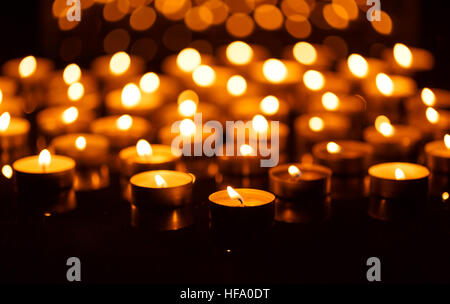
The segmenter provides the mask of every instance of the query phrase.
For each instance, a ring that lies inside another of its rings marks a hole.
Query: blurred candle
[[[431,70],[434,65],[434,58],[431,52],[424,49],[417,48],[413,48],[409,47],[404,44],[400,43],[396,43],[392,49],[388,49],[383,53],[383,57],[391,66],[394,70],[399,72],[412,71],[418,71]]]

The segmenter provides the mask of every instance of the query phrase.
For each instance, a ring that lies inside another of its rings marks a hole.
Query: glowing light
[[[352,74],[359,78],[363,78],[367,76],[369,68],[366,59],[362,56],[358,54],[352,54],[348,57],[347,62],[348,68],[349,68]]]
[[[69,85],[79,81],[81,77],[81,71],[80,67],[76,64],[72,63],[72,64],[67,65],[63,72],[63,79],[66,84]]]
[[[231,199],[235,199],[239,200],[242,205],[243,203],[243,199],[241,195],[234,189],[230,186],[227,186],[227,192],[229,196]]]
[[[421,98],[424,104],[428,106],[434,106],[436,99],[436,97],[434,93],[431,89],[427,88],[423,88],[421,92]]]
[[[19,66],[18,68],[20,76],[24,78],[30,77],[36,70],[37,66],[37,62],[35,57],[33,56],[28,56],[24,58],[23,58],[19,64]]]
[[[51,155],[48,149],[43,149],[40,153],[38,157],[38,162],[40,167],[44,168],[50,165],[51,161]]]
[[[290,165],[288,168],[288,172],[290,176],[295,177],[299,177],[301,174],[301,172],[299,168],[298,167],[294,165]]]
[[[315,117],[310,118],[309,122],[309,126],[311,130],[316,132],[321,131],[324,127],[324,120],[319,117],[315,116]]]
[[[193,79],[196,84],[202,87],[206,87],[210,86],[214,83],[216,76],[215,72],[210,66],[206,65],[201,65],[196,68],[192,74]]]
[[[325,83],[325,79],[322,73],[318,71],[314,70],[307,70],[303,76],[303,81],[306,87],[313,91],[317,91],[323,88]]]
[[[447,133],[444,137],[444,143],[448,150],[449,148],[450,150],[450,135],[448,134]]]
[[[396,180],[404,180],[406,178],[405,174],[402,169],[398,168],[396,168],[395,171],[395,176]]]
[[[152,150],[151,146],[149,142],[143,139],[141,139],[137,142],[136,147],[137,154],[141,157],[148,157],[152,155]]]
[[[449,199],[450,195],[448,192],[443,192],[441,197],[443,202],[447,201]]]
[[[133,123],[133,120],[131,116],[127,114],[125,114],[116,119],[116,127],[120,130],[124,130],[122,131],[128,130],[130,129]]]
[[[167,182],[164,179],[161,175],[157,174],[156,174],[154,178],[156,183],[159,188],[167,188],[168,186]]]
[[[387,137],[392,136],[394,132],[394,129],[390,122],[389,118],[383,115],[381,115],[377,117],[375,121],[375,127],[378,132]]]
[[[412,54],[409,48],[405,45],[400,43],[397,43],[394,45],[393,52],[395,60],[401,67],[406,68],[410,67],[412,65],[412,61],[413,59]]]
[[[342,151],[342,147],[336,143],[334,142],[328,142],[326,148],[328,152],[328,153],[332,154],[336,154],[341,152]]]
[[[80,136],[76,138],[75,142],[75,146],[77,149],[78,150],[83,151],[81,150],[85,150],[87,144],[86,139],[84,136]]]
[[[156,73],[150,72],[148,72],[142,76],[139,83],[140,89],[146,93],[152,93],[156,91],[159,87],[160,85],[160,81],[159,77]]]
[[[2,173],[7,179],[11,179],[12,175],[13,175],[13,171],[10,165],[4,165],[2,168]]]
[[[429,122],[433,124],[436,124],[439,120],[440,115],[439,114],[434,108],[430,107],[429,106],[426,110],[426,116]]]
[[[327,92],[323,94],[321,99],[323,107],[327,110],[332,111],[338,109],[340,101],[339,102],[339,98],[333,93],[331,92]]]
[[[182,120],[179,127],[180,129],[181,135],[186,136],[192,136],[196,131],[196,126],[194,122],[190,119],[185,119],[183,120]]]
[[[244,77],[243,77],[239,75],[235,75],[231,77],[230,77],[227,82],[227,89],[230,94],[234,96],[239,96],[245,93],[245,92],[247,88],[247,83]]]
[[[183,90],[178,96],[177,100],[178,104],[179,104],[188,99],[193,101],[196,103],[200,102],[199,101],[199,98],[196,92],[192,90]]]
[[[201,63],[201,57],[200,53],[196,50],[192,48],[188,48],[181,50],[177,57],[176,61],[178,66],[182,71],[187,72],[191,72],[195,70]]]
[[[111,73],[117,76],[123,74],[128,70],[131,63],[131,59],[129,55],[125,52],[121,51],[116,53],[111,57],[109,65],[109,70],[110,68]]]
[[[259,133],[266,132],[267,132],[268,127],[268,123],[265,117],[261,115],[257,114],[259,115],[255,115],[252,120],[252,125],[253,129]]]
[[[287,75],[287,69],[283,62],[277,59],[272,58],[265,61],[263,65],[263,73],[266,79],[274,83],[279,83],[283,81],[286,77]]]
[[[240,150],[239,150],[241,155],[244,156],[248,156],[253,154],[254,152],[253,148],[250,145],[244,144],[240,146]]]
[[[244,42],[240,41],[234,41],[227,46],[226,51],[226,55],[228,60],[232,63],[236,65],[243,65],[248,64],[251,60],[253,56],[253,51],[251,47],[251,46]]]
[[[62,121],[66,124],[70,124],[77,120],[79,113],[77,108],[75,107],[71,107],[67,109],[62,113]]]
[[[183,101],[178,105],[178,112],[181,116],[186,117],[190,117],[194,115],[196,113],[197,109],[197,103],[192,100],[188,99]]]
[[[80,100],[84,95],[84,88],[83,84],[79,82],[75,82],[70,85],[67,91],[67,94],[70,100],[75,101]]]
[[[141,93],[139,87],[133,83],[127,83],[123,88],[121,94],[121,101],[122,105],[126,108],[132,108],[139,104],[139,103],[141,99]]]
[[[7,130],[9,126],[11,118],[9,112],[4,112],[0,117],[0,131],[2,132]]]
[[[3,94],[1,88],[0,90],[0,105],[2,102],[3,98]]]
[[[269,115],[273,115],[277,113],[279,109],[279,99],[274,96],[270,95],[263,98],[260,103],[260,109],[264,114]]]
[[[387,75],[383,73],[379,73],[376,77],[376,85],[379,91],[384,95],[388,96],[392,94],[394,87],[393,83],[390,77]]]
[[[294,45],[293,50],[293,54],[295,59],[299,62],[306,65],[310,65],[314,63],[316,61],[317,57],[317,52],[313,45],[309,43],[305,42],[299,42]]]

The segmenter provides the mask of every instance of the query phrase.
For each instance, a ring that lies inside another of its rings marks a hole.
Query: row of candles
[[[150,208],[177,210],[191,204],[192,188],[196,179],[218,174],[214,167],[216,159],[180,156],[169,145],[174,137],[169,124],[182,118],[178,133],[195,141],[194,135],[201,127],[191,119],[195,113],[202,113],[206,120],[251,119],[256,134],[269,133],[270,120],[279,120],[280,160],[285,160],[290,142],[289,115],[291,111],[306,112],[293,121],[297,145],[295,151],[302,163],[282,164],[269,170],[260,166],[261,156],[248,144],[240,145],[238,156],[217,156],[220,175],[249,176],[251,180],[263,175],[269,175],[269,190],[229,187],[210,196],[211,215],[219,226],[229,226],[237,218],[243,226],[247,220],[266,224],[272,220],[274,211],[286,201],[326,200],[329,195],[341,192],[356,178],[361,185],[370,163],[379,163],[369,168],[371,203],[368,211],[374,218],[387,219],[405,211],[398,201],[426,199],[430,169],[432,173],[431,193],[447,201],[450,152],[450,135],[445,135],[448,129],[447,110],[450,100],[448,91],[424,88],[417,99],[415,81],[407,75],[412,72],[431,69],[434,59],[429,52],[399,44],[384,54],[384,59],[366,59],[356,53],[337,63],[337,73],[326,70],[333,62],[333,53],[323,46],[300,42],[291,48],[283,60],[268,57],[265,49],[239,41],[219,50],[218,58],[222,58],[227,66],[214,65],[214,58],[199,53],[194,49],[186,49],[164,61],[163,66],[166,75],[158,75],[152,72],[142,75],[145,67],[140,59],[122,52],[95,59],[91,72],[102,81],[105,93],[104,104],[93,75],[72,63],[47,82],[53,64],[48,60],[31,56],[18,60],[8,61],[4,66],[5,77],[0,79],[1,98],[0,111],[0,143],[3,163],[15,161],[2,167],[3,176],[9,179],[14,175],[18,194],[26,194],[28,198],[74,189],[81,191],[106,187],[109,182],[109,168],[121,173],[123,197],[131,202],[133,213]],[[37,114],[38,148],[44,148],[39,155],[22,157],[28,153],[27,140],[30,124],[21,114],[38,109],[43,105],[52,105]],[[405,104],[413,122],[421,115],[428,120],[418,128],[408,125],[392,124],[390,118],[399,121],[398,104]],[[438,139],[427,144],[425,150],[427,168],[418,164],[386,161],[416,161],[421,142]],[[46,100],[40,100],[35,90],[47,86]],[[94,119],[102,104],[110,116]],[[20,82],[23,99],[14,95],[16,81]],[[365,114],[376,124],[363,129]],[[148,144],[155,139],[156,130],[161,144]],[[310,151],[317,165],[307,162]],[[390,70],[404,75],[387,75]],[[341,182],[334,176],[350,178]],[[344,139],[357,139],[362,136],[365,142]],[[202,142],[208,134],[201,134],[199,138]],[[221,111],[224,107],[229,108],[226,115]],[[192,88],[181,92],[181,86]],[[360,91],[367,99],[355,94]]]

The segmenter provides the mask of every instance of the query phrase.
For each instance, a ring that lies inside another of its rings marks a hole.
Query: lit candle
[[[450,135],[446,134],[443,140],[434,141],[429,143],[425,146],[426,159],[426,163],[432,174],[430,178],[430,195],[441,198],[442,194],[449,191],[450,159]]]
[[[404,44],[400,43],[396,43],[392,49],[388,49],[383,53],[383,57],[391,66],[395,71],[403,72],[408,71],[418,71],[431,70],[434,65],[434,58],[431,52],[424,49],[417,48],[413,48],[409,47]]]
[[[388,75],[384,73],[378,73],[375,77],[371,78],[367,78],[367,80],[363,82],[362,88],[364,93],[369,97],[373,99],[389,100],[397,98],[402,98],[412,96],[416,91],[417,87],[415,82],[412,78],[404,76],[396,75]]]
[[[41,82],[48,78],[49,73],[53,68],[53,63],[51,60],[43,58],[37,58],[31,55],[23,58],[13,59],[6,62],[3,66],[3,71],[7,76],[20,79],[21,82],[26,83]]]
[[[327,47],[323,45],[315,44],[311,44],[302,40],[301,42],[297,42],[294,46],[289,46],[287,49],[287,58],[293,58],[301,64],[305,66],[321,68],[325,68],[328,67],[334,58],[331,50]]]
[[[261,46],[252,44],[250,45],[243,41],[234,41],[229,44],[218,49],[218,56],[223,63],[230,65],[238,69],[243,70],[253,61],[259,61],[267,57],[267,53],[266,49]]]
[[[341,60],[338,64],[338,71],[345,77],[358,81],[367,78],[371,78],[378,74],[386,71],[387,67],[385,62],[379,59],[373,58],[365,58],[361,55],[355,53],[348,56],[347,60]]]
[[[28,134],[30,129],[30,125],[28,121],[21,118],[13,117],[7,112],[5,112],[0,115],[0,151],[4,152],[18,148],[23,148],[27,145]]]
[[[251,78],[258,82],[266,85],[279,86],[291,85],[296,84],[300,81],[301,77],[302,69],[300,65],[296,61],[292,60],[282,60],[271,58],[264,61],[260,61],[252,63],[249,68],[249,71]]]
[[[236,149],[235,144],[230,144],[230,147],[234,150],[233,156],[228,156],[225,152],[221,155],[217,157],[217,161],[220,172],[224,175],[249,176],[253,176],[267,173],[268,169],[267,167],[261,167],[261,160],[263,159],[256,149],[250,145],[246,144],[243,144]],[[224,152],[226,149],[224,147]]]
[[[428,190],[428,181],[429,171],[426,167],[416,164],[395,162],[393,163],[382,163],[369,168],[371,199],[369,205],[369,215],[375,219],[386,220],[393,220],[401,218],[409,218],[417,215],[419,207],[425,203]]]
[[[253,118],[256,114],[261,114],[268,118],[272,120],[278,120],[283,122],[287,121],[290,109],[288,103],[283,99],[273,95],[269,95],[265,96],[261,96],[245,97],[236,99],[232,104],[229,109],[229,111],[233,119],[240,120],[248,120]]]
[[[333,72],[322,72],[315,70],[309,69],[303,74],[301,84],[298,88],[299,91],[309,93],[317,92],[330,91],[338,93],[348,94],[350,92],[351,84],[348,80],[342,77],[338,74]]]

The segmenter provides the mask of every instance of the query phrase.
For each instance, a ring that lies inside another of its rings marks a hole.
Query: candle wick
[[[242,198],[236,198],[240,201],[242,208],[244,205],[244,203]]]

